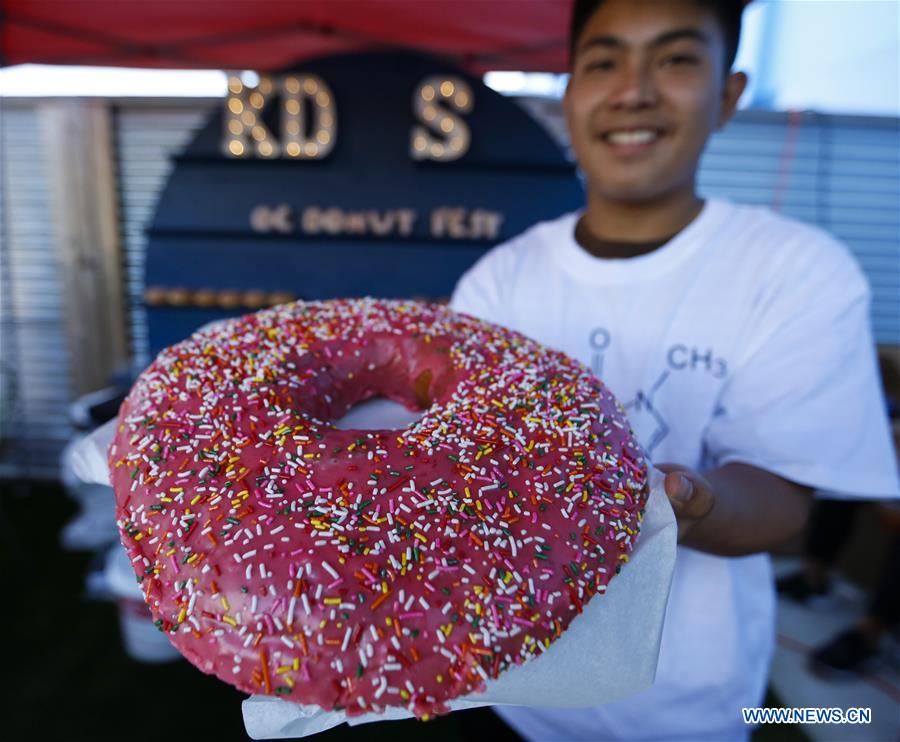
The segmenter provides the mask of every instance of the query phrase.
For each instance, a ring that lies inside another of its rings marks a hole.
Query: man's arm
[[[665,480],[666,492],[677,518],[680,544],[702,551],[723,556],[741,556],[768,550],[791,538],[804,526],[812,501],[812,489],[789,481],[760,468],[740,463],[730,463],[702,475],[677,465],[662,464],[656,467],[667,473]]]

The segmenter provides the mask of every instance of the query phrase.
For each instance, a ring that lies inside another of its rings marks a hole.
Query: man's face
[[[593,196],[625,203],[644,203],[693,186],[698,161],[710,133],[729,119],[746,81],[742,74],[724,75],[724,38],[714,14],[689,0],[606,0],[589,20],[576,44],[571,77],[564,99],[564,109],[574,151]]]

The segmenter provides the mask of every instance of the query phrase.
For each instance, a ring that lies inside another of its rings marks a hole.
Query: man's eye
[[[664,58],[663,63],[666,66],[694,65],[700,62],[699,61],[698,57],[688,54],[676,54]]]
[[[585,70],[590,71],[598,70],[603,71],[609,71],[614,69],[615,64],[613,60],[594,60],[587,63],[584,68]]]

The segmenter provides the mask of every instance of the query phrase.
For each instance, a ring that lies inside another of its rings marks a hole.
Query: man
[[[588,363],[619,398],[655,466],[668,472],[664,488],[677,518],[680,544],[664,627],[656,681],[652,688],[621,702],[579,711],[498,707],[497,712],[522,735],[534,739],[727,739],[747,737],[740,708],[761,704],[773,645],[774,601],[767,550],[799,531],[806,518],[813,488],[853,496],[897,496],[898,486],[877,377],[868,314],[869,291],[864,277],[844,247],[819,230],[757,208],[742,207],[697,195],[697,164],[710,135],[731,118],[747,80],[743,73],[730,71],[737,47],[742,3],[737,0],[576,0],[573,14],[571,76],[563,104],[573,148],[586,182],[586,209],[537,226],[487,254],[460,280],[452,300],[453,308],[505,325]]]

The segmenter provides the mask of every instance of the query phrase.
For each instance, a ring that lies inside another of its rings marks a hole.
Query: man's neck
[[[674,194],[663,199],[637,203],[612,200],[589,192],[585,212],[582,218],[590,233],[600,239],[619,242],[652,242],[677,234],[695,219],[702,209],[704,203],[692,189],[679,194]]]

